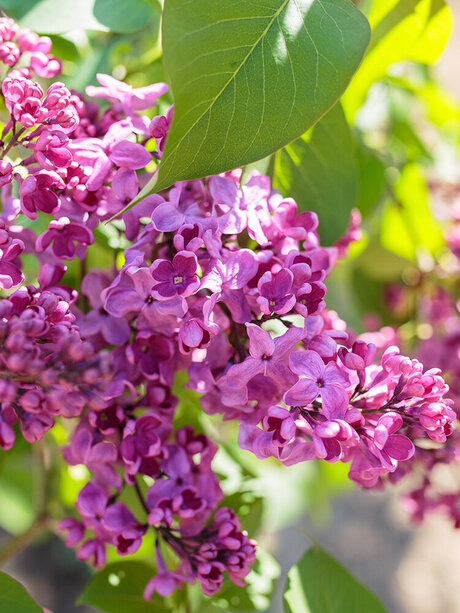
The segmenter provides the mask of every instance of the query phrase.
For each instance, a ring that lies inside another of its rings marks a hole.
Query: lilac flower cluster
[[[83,340],[70,308],[76,297],[76,292],[63,286],[56,287],[52,284],[57,280],[55,270],[44,266],[39,277],[40,287],[24,286],[0,301],[1,321],[1,353],[0,396],[1,400],[0,417],[0,445],[4,450],[13,447],[16,435],[13,427],[17,422],[24,437],[30,444],[42,439],[46,431],[52,427],[57,417],[71,418],[79,416],[85,407],[92,407],[95,411],[103,407],[100,395],[104,387],[104,380],[108,378],[107,364],[103,354],[96,354],[91,344]]]
[[[454,412],[446,398],[447,387],[437,369],[424,370],[421,363],[401,355],[396,347],[388,348],[377,362],[375,345],[351,337],[335,314],[325,309],[326,275],[360,232],[355,214],[348,232],[335,247],[321,248],[314,213],[298,211],[297,203],[271,189],[269,178],[254,171],[245,183],[240,169],[202,180],[176,182],[170,189],[148,196],[127,211],[126,207],[155,172],[173,116],[172,106],[166,115],[144,115],[168,89],[164,83],[135,89],[107,75],[98,75],[100,87],[87,87],[87,94],[108,102],[106,109],[55,82],[46,92],[32,79],[32,70],[41,76],[51,76],[53,60],[48,58],[48,75],[37,69],[45,42],[29,33],[30,66],[18,69],[15,61],[1,84],[10,118],[1,134],[0,181],[4,206],[1,214],[0,284],[5,291],[23,283],[21,254],[33,254],[41,267],[37,287],[23,286],[1,300],[0,445],[7,450],[14,442],[16,422],[29,442],[40,439],[57,417],[75,419],[75,428],[63,458],[71,465],[86,465],[92,477],[79,493],[76,506],[80,516],[62,520],[68,545],[77,546],[77,557],[103,566],[108,545],[115,547],[119,555],[131,554],[139,548],[148,530],[156,535],[157,573],[144,589],[148,599],[154,591],[165,597],[184,582],[199,581],[205,594],[213,594],[222,586],[224,571],[234,583],[241,584],[255,558],[255,547],[231,509],[219,506],[224,497],[211,464],[217,445],[190,426],[176,429],[174,419],[178,401],[171,390],[177,372],[188,370],[189,386],[201,394],[203,411],[240,421],[239,445],[263,459],[272,456],[287,465],[316,458],[350,463],[350,478],[365,487],[376,487],[411,459],[419,444],[443,443],[453,430]],[[120,244],[128,245],[123,252],[114,250],[114,264],[110,270],[86,270],[86,250],[95,242],[95,231],[105,221]],[[82,264],[79,292],[62,284],[66,261],[79,260]],[[24,224],[24,217],[48,224],[39,235]],[[165,546],[177,555],[176,568],[168,568],[163,556]],[[125,501],[125,491],[134,491],[141,509],[132,510]],[[0,29],[14,29],[9,20],[0,20]],[[12,186],[19,182],[19,199]]]

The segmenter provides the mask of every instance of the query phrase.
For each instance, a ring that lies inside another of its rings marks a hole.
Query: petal
[[[317,380],[323,377],[325,370],[324,362],[316,352],[308,350],[306,351],[297,351],[291,354],[289,358],[289,365],[291,369],[295,374],[302,375],[302,374],[307,375]]]
[[[335,362],[330,362],[325,366],[324,377],[324,382],[328,384],[334,385],[336,384],[346,386],[349,384],[349,378],[345,373],[341,371]]]
[[[113,532],[119,533],[132,526],[135,521],[134,516],[124,503],[116,503],[107,507],[104,516],[103,523],[104,527]]]
[[[225,264],[227,281],[226,286],[230,289],[241,289],[254,277],[258,269],[258,264],[252,252],[245,250],[241,250],[231,255]]]
[[[272,456],[277,457],[278,455],[277,447],[273,443],[271,432],[265,432],[255,426],[244,423],[240,425],[238,439],[238,443],[241,449],[251,451],[260,459],[265,459]]]
[[[130,339],[131,329],[129,324],[124,318],[118,318],[108,315],[103,320],[101,331],[105,340],[110,344],[117,345],[122,345]]]
[[[387,430],[389,434],[393,434],[402,427],[403,423],[402,417],[398,413],[394,412],[388,412],[379,418],[377,427],[382,426]]]
[[[304,378],[299,381],[289,390],[285,394],[283,399],[286,405],[291,406],[306,406],[316,399],[320,391],[320,389],[315,381],[309,378]]]
[[[320,389],[322,400],[322,413],[329,419],[342,419],[345,415],[348,406],[349,398],[348,393],[344,389],[334,385],[326,385]]]
[[[142,145],[125,140],[117,143],[113,146],[110,154],[110,158],[117,166],[134,170],[143,168],[149,164],[152,159],[152,154],[147,151]]]
[[[88,482],[79,493],[77,499],[77,507],[82,515],[90,516],[103,515],[107,503],[108,497],[104,489],[98,485],[92,482]]]
[[[411,440],[407,437],[403,435],[399,434],[392,434],[389,438],[385,446],[384,450],[388,455],[397,460],[402,461],[410,459],[414,455],[415,451],[415,447]]]
[[[246,326],[250,342],[249,347],[249,352],[253,358],[261,359],[264,356],[272,356],[275,349],[275,345],[270,333],[260,327],[256,324],[247,323]]]
[[[169,203],[166,202],[156,207],[152,214],[152,223],[157,230],[164,232],[176,231],[184,222],[184,216],[176,207]]]
[[[98,464],[102,463],[115,462],[117,458],[117,449],[113,443],[105,442],[95,444],[90,450],[87,459],[87,464],[91,463]]]
[[[229,385],[235,387],[240,387],[246,385],[247,382],[255,376],[264,372],[264,366],[262,360],[256,359],[248,356],[242,363],[236,364],[231,366],[226,375]]]
[[[289,351],[299,342],[304,338],[305,334],[305,329],[299,328],[292,326],[281,336],[274,339],[275,349],[275,354],[278,359],[282,357]]]

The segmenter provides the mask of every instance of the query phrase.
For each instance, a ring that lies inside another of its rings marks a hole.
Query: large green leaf
[[[290,196],[296,200],[301,210],[311,210],[317,212],[320,220],[319,233],[324,244],[332,244],[343,234],[348,224],[351,210],[357,200],[358,178],[354,147],[350,130],[340,105],[338,104],[323,117],[314,128],[280,151],[276,156],[274,185],[286,196]]]
[[[363,585],[354,578],[345,568],[319,547],[315,545],[307,551],[299,562],[289,570],[287,583],[284,595],[285,604],[284,613],[386,613],[385,609],[379,600]]]
[[[175,114],[160,166],[155,189],[165,188],[175,181],[196,178],[221,172],[261,159],[303,134],[332,106],[343,92],[360,62],[369,40],[369,27],[366,19],[349,0],[210,0],[165,0],[163,26],[164,61],[171,80],[175,105]]]
[[[155,10],[159,10],[159,5],[148,0],[131,0],[123,2],[116,0],[78,0],[77,4],[72,0],[40,0],[39,2],[35,2],[21,19],[21,25],[42,33],[58,34],[77,29],[88,29],[104,31],[125,32],[133,32],[145,26]],[[12,6],[11,13],[22,13],[21,6],[25,0],[21,0]]]
[[[369,19],[372,29],[371,44],[360,68],[345,95],[344,101],[347,117],[351,118],[362,104],[372,84],[386,75],[388,69],[392,64],[406,60],[413,60],[428,64],[434,63],[440,56],[448,40],[452,30],[452,13],[444,0],[374,0]]]
[[[87,604],[94,607],[103,613],[126,613],[132,611],[138,613],[165,613],[169,610],[160,599],[154,596],[152,600],[146,602],[143,597],[143,592],[147,583],[156,572],[153,568],[144,563],[136,561],[111,563],[93,577],[79,598],[79,604]]]
[[[21,584],[9,576],[4,573],[0,572],[0,611],[6,613],[10,612],[25,613],[43,613],[43,609],[35,602]]]

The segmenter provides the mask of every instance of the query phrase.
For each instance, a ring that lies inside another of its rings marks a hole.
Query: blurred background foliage
[[[459,179],[460,104],[434,80],[432,66],[442,53],[452,30],[452,14],[444,0],[355,0],[355,4],[367,15],[372,28],[371,42],[364,59],[341,101],[303,136],[257,166],[271,174],[275,185],[282,193],[294,197],[303,209],[318,211],[322,242],[332,245],[346,230],[352,208],[358,208],[363,219],[362,238],[351,246],[349,256],[337,265],[328,281],[327,303],[358,332],[386,325],[399,326],[401,336],[410,348],[427,333],[415,309],[431,275],[449,267],[449,256],[443,240],[443,212],[433,207],[433,184],[454,187]],[[184,388],[186,379],[178,377],[175,388],[180,398],[176,424],[190,424],[207,433],[221,446],[214,464],[230,505],[241,516],[243,525],[261,544],[261,551],[247,591],[228,583],[217,596],[203,603],[200,590],[188,588],[194,612],[265,610],[280,569],[268,551],[276,555],[276,533],[308,513],[318,522],[327,521],[331,498],[352,487],[346,476],[347,466],[310,462],[286,468],[270,460],[261,462],[237,446],[237,425],[208,416],[201,411],[198,394]],[[1,0],[2,9],[22,25],[52,37],[54,54],[65,61],[61,80],[75,90],[96,83],[96,72],[108,73],[137,87],[168,79],[163,67],[160,35],[161,1],[151,0]],[[88,477],[83,466],[67,467],[57,450],[68,438],[63,426],[58,425],[46,435],[48,447],[18,441],[12,451],[0,453],[0,526],[14,538],[0,554],[1,561],[16,542],[19,549],[23,532],[31,529],[51,504],[54,516],[63,517],[72,512],[77,494]],[[133,581],[143,585],[153,572],[147,565],[153,564],[152,548],[148,543],[122,563],[117,558],[89,584],[79,600],[106,612],[185,610],[184,597],[179,592],[162,602],[145,603]],[[97,244],[88,250],[89,266],[112,261],[110,228],[99,230]],[[405,299],[390,310],[389,293],[394,282],[406,288]],[[65,281],[71,285],[79,271],[70,269]],[[35,462],[35,454],[42,454],[42,462]]]

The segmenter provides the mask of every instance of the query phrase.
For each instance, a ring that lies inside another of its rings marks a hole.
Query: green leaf
[[[7,612],[28,613],[43,613],[43,609],[34,601],[25,589],[20,583],[1,571],[0,574],[0,611],[7,613]]]
[[[74,0],[42,0],[33,5],[21,20],[21,25],[42,33],[60,34],[73,30],[84,29],[119,32],[134,32],[144,27],[154,12],[160,8],[148,0],[130,0],[124,3],[117,0],[79,0],[77,9]]]
[[[355,205],[361,212],[363,217],[366,217],[380,201],[384,192],[385,184],[385,166],[381,159],[372,151],[363,145],[359,145],[356,150],[356,157],[359,177],[357,198]]]
[[[159,5],[148,0],[130,0],[122,2],[119,0],[95,0],[93,12],[95,18],[114,32],[134,32],[144,27],[154,12],[160,9]]]
[[[2,9],[7,12],[8,16],[18,20],[24,15],[33,7],[37,0],[2,0],[1,5]]]
[[[317,545],[308,550],[297,564],[293,566],[289,572],[286,588],[284,593],[285,613],[386,613],[385,609],[375,595],[357,580],[341,565]]]
[[[313,210],[319,215],[319,233],[324,244],[333,244],[347,228],[351,211],[356,201],[358,185],[358,178],[354,147],[350,130],[340,104],[338,104],[320,120],[314,128],[280,151],[276,156],[274,185],[280,190],[283,195],[292,197],[297,201],[300,210]]]
[[[100,572],[95,575],[88,584],[79,598],[78,603],[92,606],[104,613],[125,613],[132,611],[138,613],[164,613],[168,611],[163,602],[154,596],[150,601],[143,600],[143,592],[147,583],[156,573],[155,569],[144,563],[136,561],[110,563]]]
[[[340,97],[360,62],[369,40],[369,27],[366,19],[349,0],[256,0],[248,1],[204,0],[165,0],[163,21],[163,43],[165,64],[171,80],[175,107],[174,119],[167,140],[156,184],[150,183],[149,189],[161,190],[178,180],[193,179],[225,171],[263,158],[295,139],[311,127]]]
[[[383,78],[392,64],[406,60],[413,60],[428,64],[436,62],[443,50],[451,34],[453,21],[451,11],[444,0],[379,0],[375,0],[369,18],[372,29],[371,43],[362,64],[344,96],[344,106],[348,118],[352,118],[363,102],[371,85],[376,81]]]

